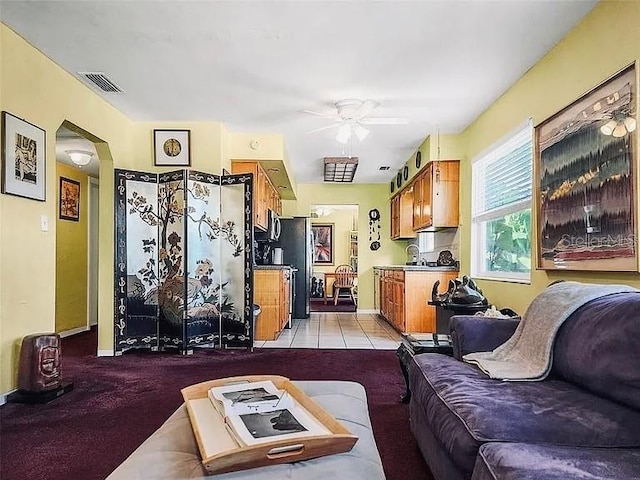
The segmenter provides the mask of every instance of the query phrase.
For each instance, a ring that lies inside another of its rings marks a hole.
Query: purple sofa
[[[460,361],[461,356],[472,351],[489,351],[504,342],[515,331],[518,321],[456,316],[451,318],[451,331],[454,344],[454,358],[436,354],[416,355],[409,366],[410,408],[411,429],[436,480],[532,479],[575,478],[640,479],[640,292],[609,295],[589,302],[574,312],[559,329],[553,349],[553,365],[550,377],[538,382],[507,382],[491,379],[474,366]]]

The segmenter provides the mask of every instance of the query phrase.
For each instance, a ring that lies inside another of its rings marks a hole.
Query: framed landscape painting
[[[45,131],[34,125],[7,112],[2,112],[2,176],[1,189],[2,193],[14,195],[45,202],[46,170],[46,154]]]
[[[63,177],[60,177],[60,184],[59,193],[60,197],[59,204],[59,218],[66,220],[79,221],[80,195],[80,183],[77,181]]]
[[[538,268],[547,270],[638,271],[636,212],[637,204],[635,170],[638,163],[637,140],[637,125],[636,68],[634,63],[602,83],[573,103],[536,127],[535,144],[536,151],[534,183],[537,213],[538,249]]]
[[[331,265],[334,263],[333,256],[333,224],[312,224],[312,231],[314,243],[313,260],[314,264],[319,265]]]

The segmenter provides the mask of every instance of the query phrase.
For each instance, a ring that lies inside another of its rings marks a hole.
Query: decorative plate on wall
[[[395,189],[395,184],[393,180],[390,183],[390,192],[393,193]]]
[[[402,173],[400,172],[399,171],[396,177],[396,186],[399,188],[401,186],[402,182]]]
[[[416,169],[419,169],[421,165],[421,152],[419,151],[418,150],[416,154],[415,163]]]
[[[409,169],[408,166],[405,165],[403,169],[403,177],[404,181],[408,180],[409,173]]]

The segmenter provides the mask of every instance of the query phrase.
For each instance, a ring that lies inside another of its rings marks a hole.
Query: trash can
[[[258,317],[261,312],[261,307],[257,304],[253,304],[253,336],[252,340],[255,341],[255,338],[256,324],[258,320]]]

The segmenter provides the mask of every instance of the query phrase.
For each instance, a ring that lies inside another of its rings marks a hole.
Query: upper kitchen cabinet
[[[391,199],[391,238],[394,240],[400,239],[415,238],[417,234],[413,231],[414,186],[410,186],[400,192]]]
[[[232,161],[231,168],[233,174],[248,173],[252,173],[254,178],[254,187],[253,191],[254,199],[253,205],[254,215],[254,226],[262,230],[266,230],[268,225],[268,210],[272,210],[281,215],[281,199],[278,191],[273,185],[263,167],[256,161]]]
[[[416,231],[429,228],[457,227],[459,220],[459,160],[448,160],[446,161],[433,161],[426,165],[423,170],[412,182],[413,192],[413,221],[412,230]]]

